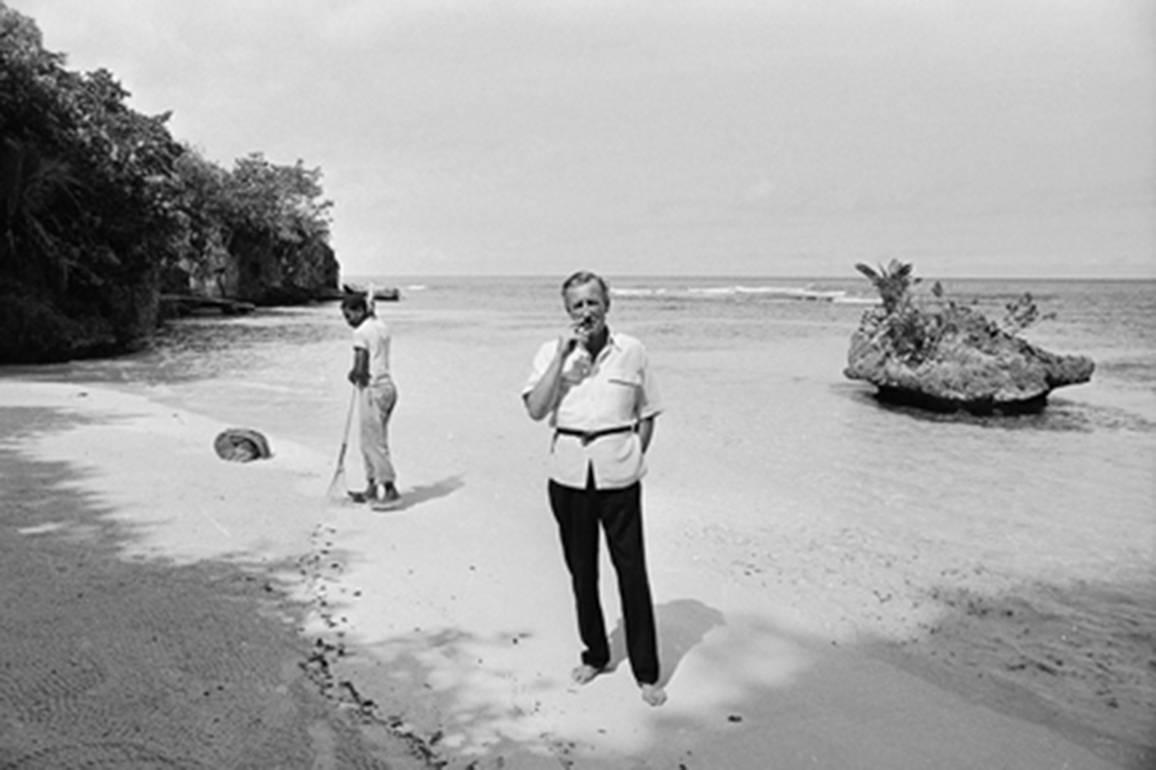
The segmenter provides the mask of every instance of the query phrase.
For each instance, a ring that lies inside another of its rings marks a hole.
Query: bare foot
[[[640,684],[642,699],[650,706],[655,707],[663,705],[667,699],[667,695],[664,689],[658,684]]]
[[[572,670],[571,675],[572,681],[579,685],[584,685],[590,682],[600,674],[602,670],[587,664],[582,664]]]

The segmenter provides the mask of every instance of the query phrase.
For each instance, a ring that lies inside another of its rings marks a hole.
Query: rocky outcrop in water
[[[262,238],[250,239],[238,239],[231,245],[232,269],[226,297],[262,305],[280,305],[303,303],[317,298],[338,286],[340,268],[332,248],[319,238],[305,239],[296,244]]]
[[[340,294],[339,283],[340,265],[331,247],[321,238],[303,236],[296,240],[278,240],[263,234],[239,235],[231,239],[230,248],[218,247],[202,258],[206,265],[194,271],[177,267],[170,268],[165,277],[165,293],[193,298],[204,298],[263,306],[299,304],[322,299],[331,299]]]
[[[932,355],[916,360],[898,353],[883,326],[868,323],[853,334],[844,375],[848,378],[867,381],[878,388],[880,397],[885,400],[942,410],[962,409],[978,413],[1028,411],[1043,408],[1049,393],[1056,388],[1090,381],[1095,363],[1086,356],[1058,355],[1036,347],[1025,341],[996,331],[979,335],[954,332],[941,341]]]
[[[1052,389],[1090,381],[1095,363],[1085,355],[1059,355],[1034,346],[1012,332],[1033,322],[1039,314],[1029,295],[1008,306],[1009,318],[1003,324],[991,321],[980,312],[944,299],[937,283],[931,300],[919,304],[910,294],[910,265],[893,264],[877,273],[861,265],[860,270],[872,278],[884,299],[884,306],[866,311],[851,339],[844,376],[876,385],[880,399],[941,411],[963,410],[980,414],[1025,412],[1043,408]]]

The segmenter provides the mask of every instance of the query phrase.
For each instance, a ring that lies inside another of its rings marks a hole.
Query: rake
[[[347,495],[347,486],[345,476],[344,462],[349,442],[349,436],[356,399],[357,391],[355,387],[351,393],[345,421],[342,441],[338,455],[334,474],[328,489],[327,495],[329,499],[335,501],[344,500]]]

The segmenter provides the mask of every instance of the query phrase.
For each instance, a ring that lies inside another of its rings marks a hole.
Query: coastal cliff
[[[45,50],[35,22],[0,2],[0,235],[0,363],[39,363],[124,353],[145,345],[161,320],[160,292],[248,302],[264,305],[305,302],[329,294],[338,287],[339,266],[329,242],[329,201],[322,198],[321,171],[302,164],[279,165],[254,152],[224,169],[173,138],[166,126],[171,114],[144,115],[128,107],[129,94],[108,70],[78,73],[64,67],[65,55]]]

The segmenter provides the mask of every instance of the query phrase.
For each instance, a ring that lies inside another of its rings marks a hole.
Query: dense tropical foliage
[[[224,169],[174,139],[166,126],[170,114],[146,116],[128,107],[129,94],[107,70],[79,73],[67,69],[64,55],[45,50],[35,22],[0,2],[0,362],[56,360],[124,351],[142,343],[156,326],[160,291],[192,291],[265,303],[304,300],[321,287],[336,287],[338,266],[328,243],[330,202],[323,200],[319,169],[273,164],[258,153],[238,160],[232,169]]]

